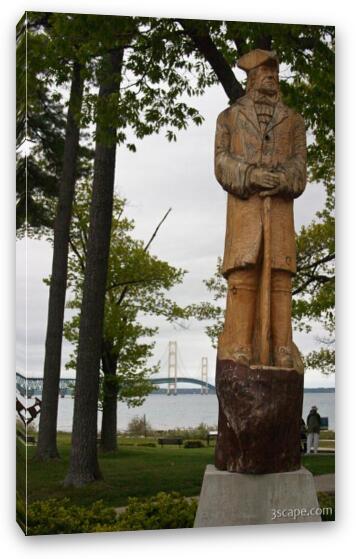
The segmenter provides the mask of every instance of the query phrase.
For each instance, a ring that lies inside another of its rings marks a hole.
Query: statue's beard
[[[263,103],[264,102],[268,104],[273,104],[273,105],[277,103],[280,97],[280,91],[278,86],[270,88],[263,86],[254,86],[250,92],[251,95],[254,101]]]

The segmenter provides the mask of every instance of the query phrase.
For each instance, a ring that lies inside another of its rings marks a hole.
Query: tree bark
[[[103,403],[103,410],[101,430],[101,434],[100,447],[103,452],[113,452],[118,450],[117,439],[117,399],[118,391],[111,386],[104,389],[108,391],[104,396]]]
[[[56,217],[54,227],[54,239],[52,269],[49,297],[44,369],[42,400],[39,428],[37,451],[36,455],[38,459],[45,460],[59,458],[56,439],[59,386],[66,288],[67,284],[67,267],[70,226],[74,193],[79,146],[80,131],[76,115],[80,112],[83,94],[83,80],[80,65],[74,61],[66,128],[62,173],[59,186],[59,196]]]
[[[257,48],[267,50],[271,50],[272,46],[272,36],[267,34],[265,35],[260,35],[260,36],[256,41],[255,48]]]
[[[101,478],[97,453],[97,413],[99,382],[99,373],[103,327],[105,297],[112,217],[116,147],[116,129],[109,123],[105,109],[112,94],[119,93],[123,54],[123,49],[111,53],[108,57],[109,69],[102,78],[99,91],[93,188],[90,216],[90,223],[87,250],[87,254],[80,322],[73,423],[72,442],[69,470],[64,482],[65,485],[81,486]]]
[[[117,407],[118,387],[115,381],[117,365],[117,357],[104,347],[102,361],[104,373],[103,390],[103,408],[101,430],[100,448],[104,452],[112,452],[118,450],[117,439]]]

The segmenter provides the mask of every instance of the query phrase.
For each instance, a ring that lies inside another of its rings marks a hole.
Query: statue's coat
[[[263,200],[256,191],[252,190],[249,179],[251,171],[255,166],[283,171],[287,178],[287,191],[272,197],[271,222],[272,268],[296,273],[296,255],[293,213],[293,199],[302,194],[306,185],[306,138],[304,121],[302,117],[278,100],[273,117],[262,135],[253,102],[247,94],[222,112],[217,119],[215,146],[215,172],[217,180],[228,193],[225,248],[222,273],[226,276],[232,271],[257,264],[263,240]]]

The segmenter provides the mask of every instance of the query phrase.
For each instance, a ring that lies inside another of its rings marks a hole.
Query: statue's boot
[[[238,363],[248,366],[252,358],[252,346],[253,330],[255,319],[257,284],[257,272],[255,268],[248,270],[241,270],[231,273],[228,278],[228,286],[227,301],[224,330],[219,339],[219,357],[231,359]]]

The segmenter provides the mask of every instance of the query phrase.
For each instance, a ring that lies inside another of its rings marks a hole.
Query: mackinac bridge
[[[170,341],[168,345],[168,353],[166,361],[159,360],[160,372],[148,378],[154,387],[166,386],[165,390],[167,395],[179,395],[180,391],[178,385],[185,384],[198,386],[200,394],[205,395],[211,393],[215,393],[215,386],[208,382],[208,361],[207,357],[202,357],[199,369],[195,374],[191,375],[187,374],[178,350],[177,341]],[[43,377],[27,377],[19,372],[16,372],[16,388],[20,395],[27,398],[38,397],[42,396],[43,382]],[[75,385],[75,378],[69,378],[61,377],[59,383],[59,393],[61,397],[70,396],[74,395]]]

